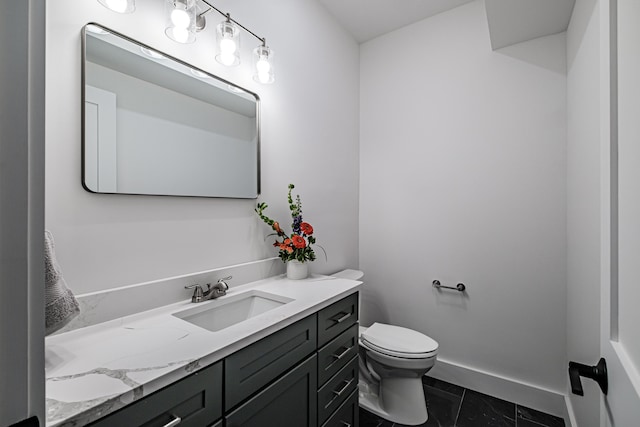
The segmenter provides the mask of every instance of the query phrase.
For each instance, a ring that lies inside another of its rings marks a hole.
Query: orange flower
[[[313,233],[313,228],[310,224],[306,222],[302,222],[300,225],[300,228],[302,232],[306,235],[312,235]]]
[[[293,237],[292,235],[292,239],[294,247],[299,248],[297,249],[302,249],[306,247],[306,242],[304,238],[298,235],[294,235]]]
[[[272,226],[272,228],[280,235],[284,233],[280,227],[278,222],[274,222]]]
[[[289,254],[293,252],[293,248],[291,246],[291,239],[287,238],[282,242],[276,242],[273,246],[278,246],[280,250],[285,251]]]

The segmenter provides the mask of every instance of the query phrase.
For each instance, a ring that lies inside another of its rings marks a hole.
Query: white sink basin
[[[240,294],[224,296],[219,299],[200,303],[195,307],[175,313],[172,315],[183,320],[213,332],[221,330],[239,323],[243,321],[279,307],[289,302],[293,301],[293,299],[257,290],[254,290]]]

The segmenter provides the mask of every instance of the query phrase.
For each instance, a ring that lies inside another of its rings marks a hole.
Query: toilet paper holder
[[[440,281],[438,280],[433,280],[432,285],[435,288],[440,289],[442,288],[456,290],[460,292],[465,292],[467,286],[462,283],[459,283],[454,287],[442,285]]]

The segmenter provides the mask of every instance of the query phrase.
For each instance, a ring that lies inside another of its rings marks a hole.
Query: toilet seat
[[[360,335],[362,345],[371,350],[390,356],[408,359],[422,359],[436,356],[438,348],[438,343],[429,337],[419,332],[410,329],[392,325],[375,323],[368,328],[364,329]]]

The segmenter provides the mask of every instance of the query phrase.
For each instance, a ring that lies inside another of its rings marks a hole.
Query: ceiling
[[[318,0],[357,41],[361,43],[400,28],[476,0]],[[535,38],[565,31],[569,23],[575,0],[485,0],[492,47],[497,49]]]
[[[319,0],[339,22],[345,28],[350,32],[359,43],[364,42],[397,29],[469,2],[474,0]]]
[[[575,0],[485,0],[487,16],[489,26],[492,49],[497,49],[528,40],[547,35],[555,34],[565,31],[568,26],[574,6]]]

